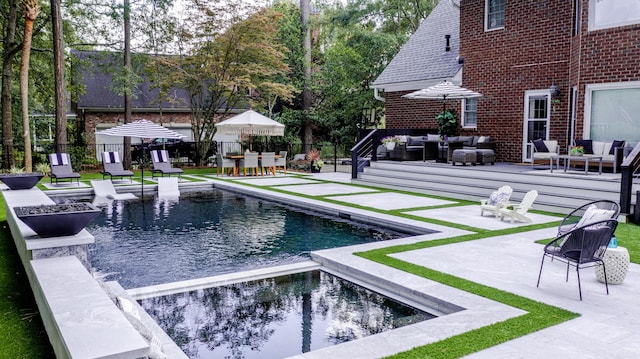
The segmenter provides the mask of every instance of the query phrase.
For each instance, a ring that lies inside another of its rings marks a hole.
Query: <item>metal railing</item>
[[[633,180],[636,177],[640,174],[640,143],[638,143],[628,155],[624,159],[621,166],[621,179],[620,198],[621,212],[629,214],[631,209],[631,204]],[[634,223],[640,224],[640,193],[636,193],[636,206],[634,212]]]

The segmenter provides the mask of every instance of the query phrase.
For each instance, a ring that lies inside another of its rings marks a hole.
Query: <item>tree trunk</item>
[[[63,43],[62,20],[60,8],[61,6],[61,0],[50,0],[51,9],[52,27],[54,67],[55,107],[55,138],[56,152],[67,152],[67,123],[66,118],[67,114],[66,93],[66,86],[65,81]]]
[[[303,49],[304,47],[304,84],[302,98],[302,107],[304,119],[303,128],[303,149],[306,153],[310,150],[313,142],[312,122],[309,116],[309,111],[311,108],[312,103],[311,80],[311,41],[310,18],[310,11],[309,0],[300,0],[301,15],[301,19],[305,33],[304,34]]]
[[[129,0],[124,0],[124,65],[127,78],[131,73],[130,26],[130,4]],[[131,95],[130,82],[126,80],[124,98],[124,106],[125,114],[124,123],[130,123],[132,115],[131,102]],[[132,160],[131,157],[131,137],[124,137],[123,144],[123,167],[130,169]],[[143,161],[144,155],[144,146],[143,148],[143,152],[141,156],[141,161]]]
[[[32,172],[32,161],[31,140],[29,114],[28,95],[29,64],[31,43],[33,32],[33,24],[40,11],[39,5],[36,0],[23,0],[22,6],[22,10],[25,21],[24,33],[22,47],[22,54],[20,66],[20,89],[24,146],[24,167],[26,172]]]
[[[8,22],[6,25],[6,32],[3,41],[2,85],[1,96],[2,120],[2,137],[3,143],[2,154],[2,168],[9,169],[15,165],[13,142],[12,123],[12,98],[11,100],[13,69],[12,65],[15,54],[13,50],[15,46],[15,35],[17,19],[17,7],[16,0],[9,0],[8,11]]]

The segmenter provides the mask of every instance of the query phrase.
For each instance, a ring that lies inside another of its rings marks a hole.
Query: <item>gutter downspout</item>
[[[385,102],[387,100],[384,97],[380,96],[378,88],[374,88],[374,98],[379,101]]]

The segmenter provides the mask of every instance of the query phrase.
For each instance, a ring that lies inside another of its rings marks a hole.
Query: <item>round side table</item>
[[[627,274],[629,266],[630,260],[629,254],[626,248],[619,246],[615,248],[607,248],[603,260],[605,264],[608,284],[622,284]],[[604,275],[604,271],[601,265],[599,265],[594,267],[597,280],[602,283],[605,283]]]

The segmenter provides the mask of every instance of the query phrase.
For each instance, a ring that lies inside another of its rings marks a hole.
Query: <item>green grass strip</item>
[[[391,254],[412,250],[479,239],[487,236],[476,234],[445,239],[384,248],[355,254],[361,257],[456,288],[526,311],[526,314],[467,332],[430,344],[412,349],[408,351],[391,356],[391,358],[458,358],[508,341],[557,324],[576,318],[579,314],[529,299],[518,295],[460,278],[455,276],[403,261],[389,256]]]
[[[0,358],[50,358],[54,357],[43,325],[25,272],[16,249],[7,223],[5,206],[0,207],[0,255]]]

